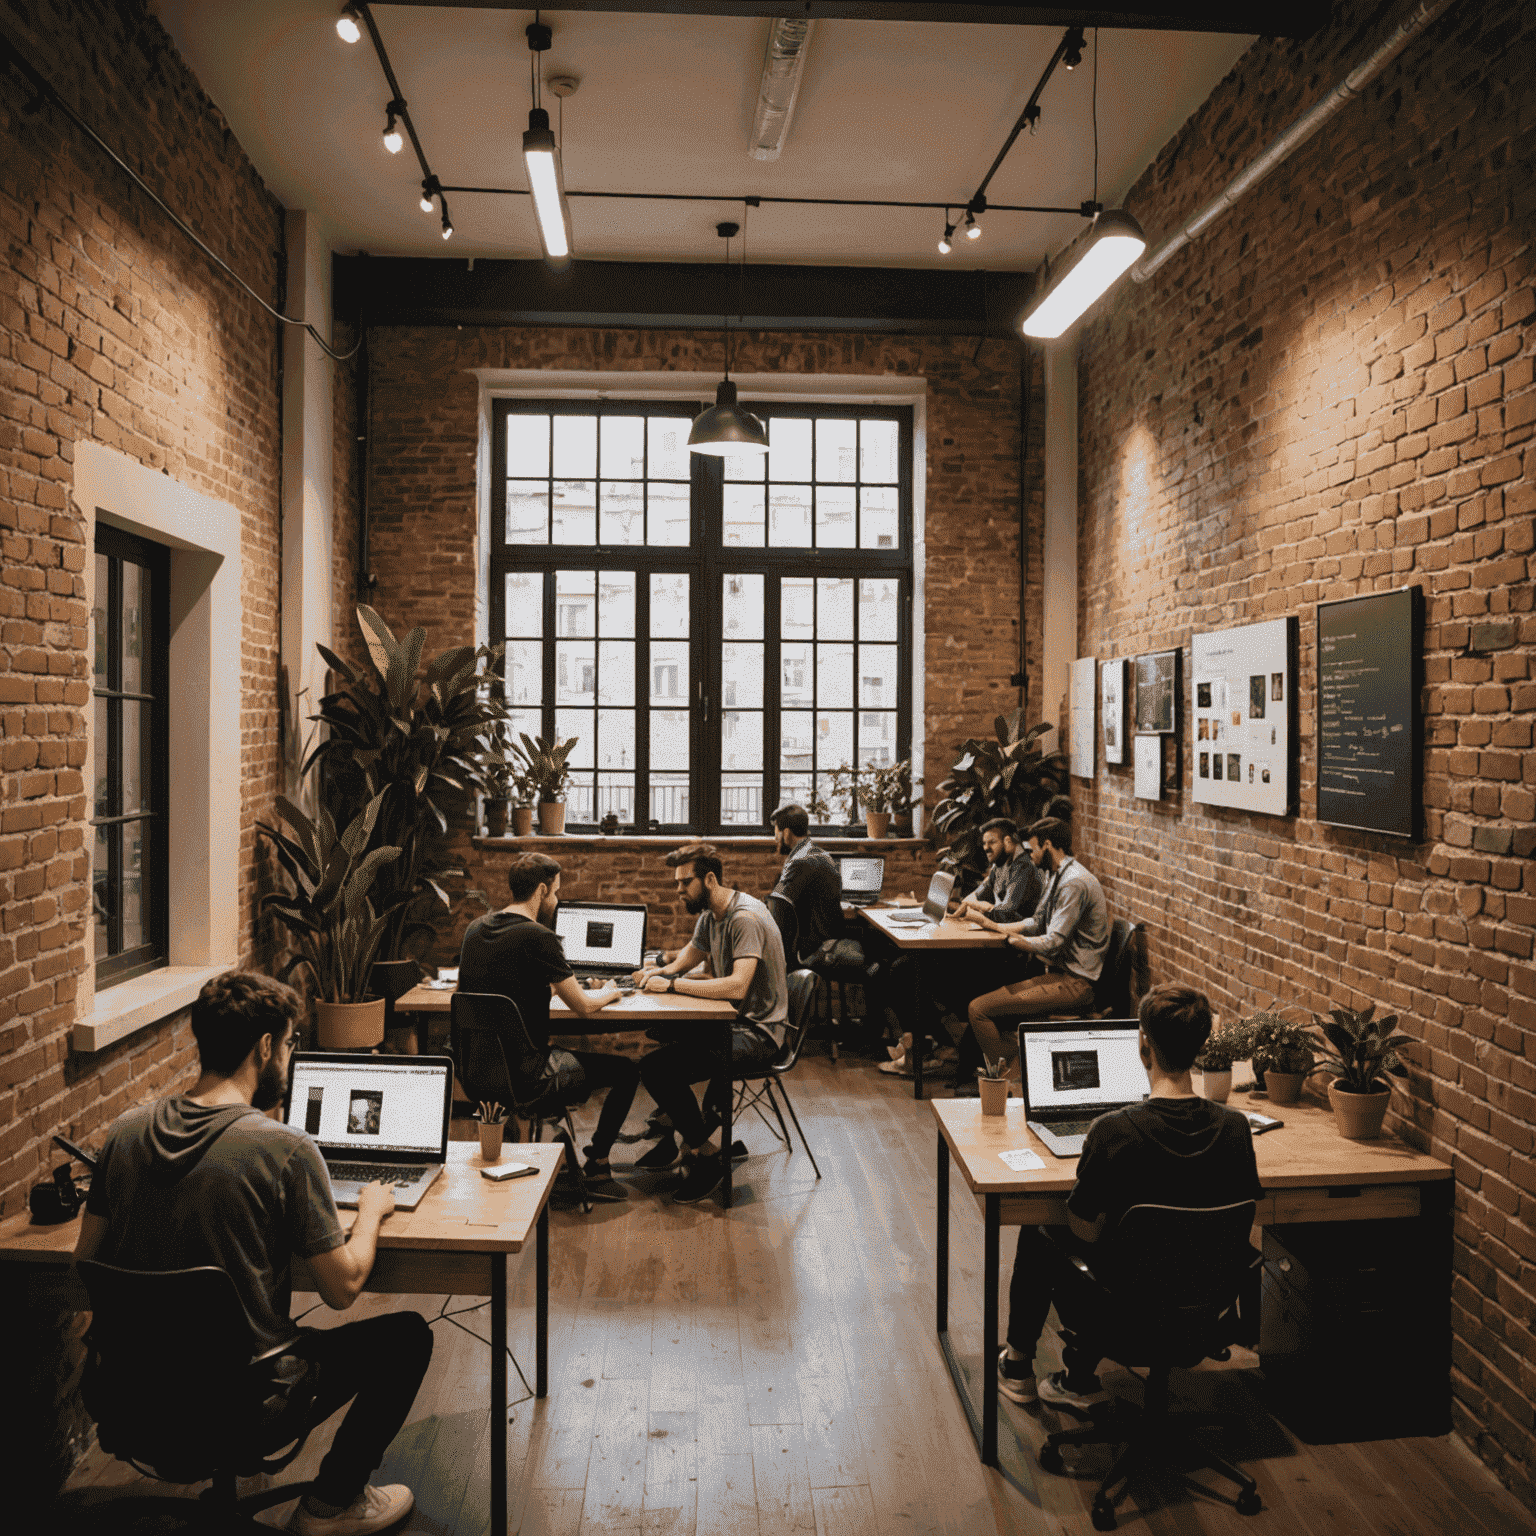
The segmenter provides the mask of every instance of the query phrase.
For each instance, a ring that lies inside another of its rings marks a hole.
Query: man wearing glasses
[[[713,844],[699,843],[678,848],[666,858],[686,910],[698,918],[693,935],[680,954],[663,967],[647,966],[634,976],[645,990],[732,1001],[737,1008],[728,1057],[716,1025],[710,1024],[661,1046],[641,1061],[641,1080],[684,1144],[680,1155],[670,1134],[638,1161],[639,1168],[664,1169],[684,1164],[684,1178],[673,1197],[677,1203],[696,1203],[711,1194],[724,1178],[724,1158],[718,1144],[720,1116],[716,1108],[733,1089],[733,1068],[765,1065],[782,1049],[788,1010],[787,968],[778,928],[764,903],[723,883],[723,864]],[[692,1084],[707,1080],[708,1119],[695,1097]],[[707,968],[702,975],[690,975],[702,962]]]

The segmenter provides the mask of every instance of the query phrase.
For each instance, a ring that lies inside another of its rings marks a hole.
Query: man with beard
[[[639,1161],[638,1167],[661,1170],[685,1162],[685,1177],[673,1197],[677,1203],[696,1203],[711,1194],[724,1177],[724,1161],[715,1141],[721,1122],[718,1106],[732,1090],[734,1067],[762,1066],[776,1057],[783,1045],[788,999],[786,961],[778,928],[764,903],[723,883],[723,864],[713,844],[699,843],[678,848],[666,858],[687,912],[698,919],[692,938],[676,959],[663,968],[647,967],[635,975],[646,990],[726,1000],[736,1003],[738,1018],[732,1026],[729,1056],[718,1039],[719,1025],[709,1024],[650,1053],[642,1063],[641,1078],[660,1110],[683,1140],[685,1151],[680,1159],[671,1132]],[[709,1121],[695,1099],[691,1084],[708,1079]],[[707,962],[708,975],[687,974]]]
[[[622,1056],[586,1051],[550,1050],[550,1001],[557,995],[578,1019],[589,1019],[624,994],[611,984],[588,993],[578,982],[553,929],[563,866],[548,854],[530,853],[515,857],[507,875],[512,901],[502,910],[478,919],[467,928],[461,947],[458,986],[463,992],[500,994],[513,999],[535,1049],[548,1052],[545,1072],[551,1088],[565,1088],[584,1082],[593,1089],[609,1089],[585,1157],[586,1194],[593,1199],[623,1201],[629,1192],[613,1178],[609,1154],[632,1104],[641,1077],[636,1063]]]
[[[1031,916],[1044,889],[1044,878],[1033,862],[1019,837],[1016,824],[1010,818],[998,817],[987,821],[981,828],[982,849],[988,863],[987,873],[980,884],[959,902],[956,914],[964,919],[989,914],[995,922],[1016,922]]]
[[[785,956],[788,962],[804,963],[819,955],[825,946],[835,946],[842,938],[841,879],[834,860],[809,838],[809,815],[803,807],[790,803],[777,808],[770,817],[777,852],[784,858],[783,869],[772,893],[786,898],[794,908],[796,919],[796,956]],[[863,959],[861,950],[849,958],[847,963],[860,964]]]
[[[282,1354],[263,1363],[259,1390],[268,1407],[266,1452],[280,1448],[351,1400],[352,1405],[290,1525],[303,1536],[362,1536],[403,1520],[414,1500],[403,1485],[374,1488],[367,1481],[407,1417],[431,1357],[433,1338],[425,1319],[413,1311],[391,1313],[325,1330],[301,1329],[290,1320],[292,1259],[305,1259],[323,1301],[343,1311],[358,1297],[373,1266],[379,1227],[394,1209],[393,1189],[380,1183],[364,1187],[350,1237],[341,1228],[323,1158],[305,1131],[266,1116],[286,1094],[300,1001],[289,988],[256,973],[231,971],[206,983],[190,1011],[202,1071],[191,1090],[128,1110],[109,1127],[89,1194],[75,1256],[135,1270],[165,1270],[213,1264],[230,1274],[250,1324],[252,1358],[288,1344]],[[196,1340],[167,1340],[167,1368],[188,1371],[189,1389],[195,1389]]]

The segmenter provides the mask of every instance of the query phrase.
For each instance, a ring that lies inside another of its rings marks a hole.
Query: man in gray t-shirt
[[[782,1048],[788,1011],[787,966],[778,928],[763,902],[722,883],[723,867],[716,849],[708,843],[688,845],[668,856],[677,889],[688,912],[698,918],[692,938],[679,956],[664,967],[647,967],[635,975],[645,990],[728,1000],[739,1010],[727,1057],[718,1026],[704,1024],[692,1037],[667,1044],[643,1058],[641,1080],[684,1141],[685,1178],[673,1197],[678,1203],[695,1203],[714,1191],[724,1176],[723,1154],[715,1148],[720,1115],[712,1110],[708,1124],[690,1085],[707,1080],[706,1104],[717,1104],[732,1091],[733,1069],[772,1062]],[[647,1169],[672,1167],[680,1160],[670,1136],[639,1161]],[[707,961],[708,975],[687,974]]]

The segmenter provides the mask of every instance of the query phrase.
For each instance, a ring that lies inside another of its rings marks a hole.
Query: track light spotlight
[[[445,242],[453,236],[454,229],[444,200],[442,209],[441,234],[442,238]]]
[[[982,232],[981,227],[976,221],[973,213],[967,210],[965,234],[967,238],[971,240],[979,239]]]
[[[419,206],[424,213],[432,213],[434,206],[434,198],[440,195],[441,189],[439,179],[434,175],[424,179],[421,185],[421,193]]]
[[[954,224],[946,222],[943,235],[938,243],[939,254],[948,255],[952,250],[952,240],[955,230]]]
[[[336,22],[336,30],[339,37],[348,44],[356,44],[361,38],[361,29],[357,10],[354,5],[348,4],[343,9]]]
[[[398,117],[403,108],[403,103],[397,100],[392,100],[387,107],[387,122],[383,137],[384,148],[391,154],[398,154],[403,147],[404,140],[398,126]]]
[[[1082,61],[1085,40],[1083,30],[1077,26],[1069,29],[1066,40],[1066,47],[1062,61],[1065,68],[1069,71],[1074,70]]]

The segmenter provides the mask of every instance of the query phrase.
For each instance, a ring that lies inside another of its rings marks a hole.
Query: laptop
[[[1076,1027],[1019,1028],[1023,1099],[1027,1126],[1056,1157],[1075,1157],[1081,1153],[1089,1126],[1099,1115],[1140,1102],[1150,1096],[1150,1083],[1138,1051],[1139,1028],[1135,1023],[1088,1021]]]
[[[449,1057],[359,1055],[347,1053],[297,1052],[293,1057],[285,1119],[305,1131],[315,1140],[325,1160],[337,1206],[355,1208],[363,1185],[378,1180],[394,1183],[396,1208],[413,1211],[440,1174],[446,1160],[454,1063]]]
[[[620,904],[575,901],[562,903],[556,911],[555,930],[563,945],[565,957],[577,975],[605,979],[623,984],[645,963],[648,910],[644,904]]]
[[[889,923],[901,926],[932,925],[941,922],[945,918],[956,877],[952,873],[938,872],[932,876],[924,904],[921,908],[900,908],[885,914],[885,920]]]
[[[883,888],[885,858],[881,856],[863,857],[843,856],[837,859],[841,885],[841,901],[857,907],[869,905],[878,900]]]

